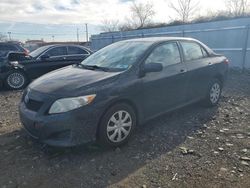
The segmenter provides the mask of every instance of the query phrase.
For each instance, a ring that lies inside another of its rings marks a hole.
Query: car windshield
[[[31,57],[37,57],[38,56],[49,47],[45,46],[43,47],[41,47],[33,51],[29,54]]]
[[[141,55],[147,50],[150,45],[152,45],[152,42],[133,41],[133,42],[129,41],[123,42],[125,41],[121,42],[118,42],[108,46],[100,50],[93,54],[82,62],[81,64],[86,66],[90,66],[106,68],[111,70],[115,70],[122,71],[127,69],[132,66]]]

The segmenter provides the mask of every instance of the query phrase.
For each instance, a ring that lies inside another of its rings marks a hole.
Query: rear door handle
[[[181,68],[180,73],[184,73],[188,70],[185,69],[182,69]]]
[[[212,65],[211,61],[210,63],[209,61],[208,65]]]

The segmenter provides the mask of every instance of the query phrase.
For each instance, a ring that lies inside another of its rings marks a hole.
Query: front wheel
[[[19,71],[14,71],[10,73],[7,77],[5,81],[5,84],[9,90],[10,89],[15,90],[22,89],[27,85],[28,81],[26,76],[23,72]]]
[[[213,106],[217,105],[220,99],[222,90],[222,83],[217,79],[213,79],[210,83],[209,85],[209,89],[208,89],[206,97],[204,101],[205,105],[208,106]]]
[[[134,111],[133,108],[126,104],[122,103],[121,104],[117,104],[108,109],[101,120],[98,131],[98,137],[97,139],[100,145],[108,147],[110,146],[115,147],[122,145],[127,142],[133,131],[136,124],[136,116]]]

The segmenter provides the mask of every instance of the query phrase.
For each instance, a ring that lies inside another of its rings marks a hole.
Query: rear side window
[[[66,47],[56,47],[54,48],[53,48],[46,52],[46,55],[51,56],[49,57],[54,56],[60,56],[67,55],[67,51]]]
[[[192,42],[181,42],[181,43],[183,50],[184,56],[186,61],[189,61],[203,58],[203,53],[201,48],[199,44]]]
[[[89,53],[85,50],[81,48],[72,46],[69,46],[68,49],[68,55],[85,55]]]
[[[164,67],[171,65],[180,63],[181,61],[181,59],[178,46],[177,47],[177,43],[173,42],[174,43],[169,43],[163,44],[155,48],[152,52],[147,59],[145,63],[161,63],[163,66]]]
[[[4,45],[0,45],[0,51],[17,51],[18,50],[15,46],[6,44],[2,44]]]

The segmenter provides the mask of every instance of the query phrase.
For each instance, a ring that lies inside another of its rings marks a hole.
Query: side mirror
[[[18,61],[26,59],[26,54],[25,53],[15,52],[10,52],[8,55],[8,61],[11,62]]]
[[[43,54],[45,55],[40,56],[41,61],[42,60],[49,59],[50,57],[51,56],[47,55]]]
[[[144,67],[144,73],[157,72],[159,72],[163,70],[163,65],[160,63],[147,63],[149,64],[145,64]]]

